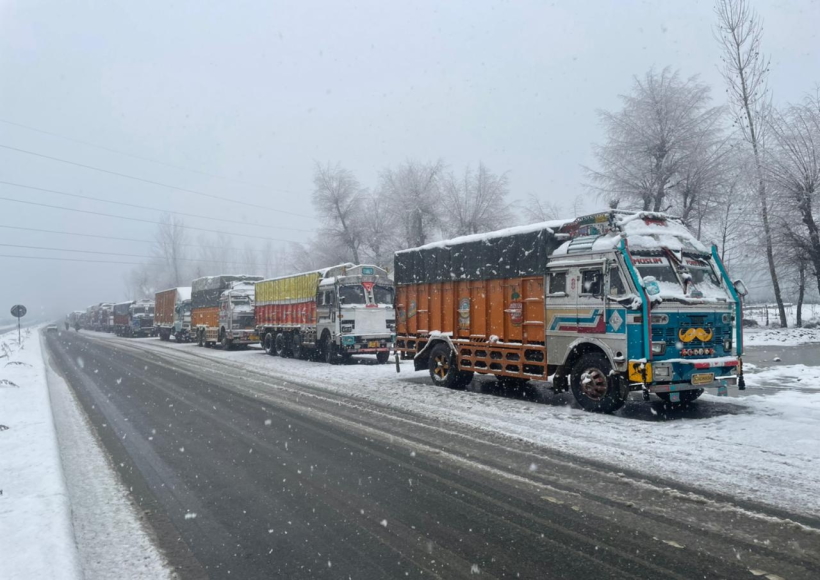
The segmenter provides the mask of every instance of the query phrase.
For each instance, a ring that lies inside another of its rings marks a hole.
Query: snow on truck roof
[[[445,240],[429,243],[422,246],[397,251],[396,254],[436,248],[442,248],[474,242],[506,237],[546,230],[552,233],[556,233],[560,228],[573,221],[568,219],[566,220],[554,220],[519,226],[512,227],[484,233],[467,235]]]

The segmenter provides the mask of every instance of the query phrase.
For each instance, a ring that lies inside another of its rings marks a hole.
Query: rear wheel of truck
[[[305,358],[307,350],[303,344],[301,334],[298,332],[294,332],[290,338],[290,349],[292,358],[299,359]]]
[[[277,354],[276,351],[274,341],[275,343],[274,337],[272,333],[267,333],[263,340],[263,348],[267,354],[273,356]]]
[[[704,389],[698,389],[694,390],[679,391],[679,401],[671,402],[671,393],[655,393],[665,403],[671,405],[680,405],[682,406],[691,403],[697,399],[704,393]]]
[[[619,381],[609,375],[612,369],[609,359],[601,352],[589,352],[582,355],[572,368],[570,379],[571,389],[578,404],[586,411],[601,413],[611,413],[622,407],[625,402],[619,387]]]
[[[282,333],[278,333],[275,338],[274,346],[276,355],[282,357],[287,357],[289,354],[285,337]]]
[[[453,351],[446,343],[440,343],[434,347],[429,357],[428,366],[431,378],[434,385],[441,386],[453,389],[465,389],[473,377],[473,372],[462,371],[458,370]]]
[[[384,364],[388,362],[390,353],[388,352],[390,351],[381,351],[376,353],[376,358],[378,363],[380,364]]]

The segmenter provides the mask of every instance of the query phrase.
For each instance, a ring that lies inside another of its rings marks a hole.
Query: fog
[[[442,160],[455,169],[482,161],[497,172],[509,172],[510,190],[523,214],[529,194],[571,209],[577,196],[584,211],[601,205],[584,191],[583,165],[591,163],[591,144],[601,137],[595,110],[615,108],[633,80],[653,66],[679,68],[684,76],[697,74],[712,87],[716,105],[723,99],[712,2],[586,2],[582,3],[370,2],[108,2],[86,3],[26,0],[0,2],[0,121],[0,181],[189,213],[247,221],[250,227],[186,217],[191,226],[304,242],[317,227],[310,201],[314,162],[339,162],[368,187],[375,187],[380,171],[409,159]],[[163,214],[0,183],[0,255],[0,267],[0,311],[23,302],[32,314],[58,315],[97,302],[127,299],[124,277],[133,264],[50,261],[45,257],[139,263],[143,258],[12,247],[25,246],[150,255],[151,243],[73,236],[13,229],[8,226],[147,240],[154,239],[154,224],[19,203],[15,200],[156,221]],[[795,101],[814,88],[805,71],[818,72],[820,2],[758,2],[765,27],[765,50],[772,56],[771,79],[775,102]],[[142,181],[61,162],[56,158],[147,180]],[[283,208],[288,214],[252,207],[248,203]],[[224,199],[207,198],[184,190],[194,190]]]

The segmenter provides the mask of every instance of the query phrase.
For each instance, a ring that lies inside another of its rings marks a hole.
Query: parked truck
[[[384,269],[370,265],[343,264],[325,269],[262,281],[256,284],[256,329],[268,354],[296,358],[318,357],[332,364],[348,359],[352,354],[375,354],[380,363],[387,362],[393,343],[395,328],[395,315],[393,307],[393,284]]]
[[[130,328],[130,308],[134,301],[124,301],[113,305],[113,332],[118,336],[127,336],[128,331]]]
[[[178,287],[155,293],[155,311],[154,315],[155,331],[161,340],[169,341],[172,335],[177,342],[191,341],[191,287]]]
[[[259,341],[254,326],[254,318],[253,302],[254,290],[253,283],[262,279],[262,276],[234,275],[221,275],[200,278],[193,281],[191,296],[191,325],[199,346],[212,346],[220,342],[225,349],[238,345],[246,345]]]
[[[395,254],[396,307],[398,315],[397,350],[414,360],[415,370],[427,370],[434,384],[463,389],[476,373],[495,375],[502,384],[520,384],[531,379],[546,380],[553,375],[552,388],[557,392],[570,390],[581,407],[592,412],[613,412],[622,406],[631,391],[641,391],[647,401],[651,393],[672,404],[694,401],[707,388],[745,387],[742,374],[743,345],[741,300],[746,291],[741,280],[731,281],[715,247],[707,248],[677,219],[658,213],[609,211],[562,222],[543,223],[440,242]]]
[[[141,337],[154,336],[154,300],[143,299],[136,301],[129,301],[118,303],[114,305],[114,331],[118,336],[129,337]]]

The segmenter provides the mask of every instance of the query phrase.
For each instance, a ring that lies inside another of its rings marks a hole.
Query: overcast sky
[[[497,172],[509,171],[512,196],[523,201],[530,193],[567,206],[583,191],[582,165],[591,163],[591,143],[601,139],[595,109],[618,107],[617,94],[628,91],[634,75],[669,65],[712,84],[717,105],[723,99],[711,2],[629,2],[624,0],[572,2],[401,2],[147,1],[74,2],[33,0],[0,0],[0,119],[136,155],[231,179],[222,179],[137,159],[0,122],[0,145],[236,200],[230,203],[75,166],[0,147],[0,181],[251,222],[251,227],[188,218],[188,225],[264,235],[285,240],[304,240],[316,225],[310,203],[312,165],[317,160],[339,162],[372,188],[381,169],[409,159],[444,159],[454,170],[481,160]],[[62,312],[97,302],[124,300],[127,265],[60,262],[0,257],[0,320],[13,303],[24,302],[31,312]],[[796,100],[820,83],[820,2],[786,0],[755,3],[765,23],[765,49],[772,57],[771,83],[777,102]],[[0,200],[0,225],[150,240],[154,225]],[[150,254],[151,244],[22,231],[0,227],[0,243],[138,254]],[[0,184],[0,197],[154,220],[161,214]],[[0,246],[0,254],[128,261],[141,259]],[[274,206],[306,216],[300,217],[249,207],[242,202]],[[585,209],[596,209],[596,201],[585,199]]]

